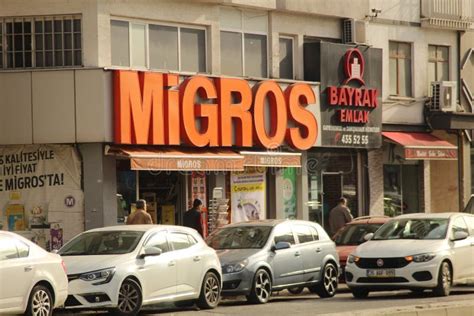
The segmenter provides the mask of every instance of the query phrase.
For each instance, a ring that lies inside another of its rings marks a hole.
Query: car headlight
[[[91,284],[95,285],[104,284],[110,282],[115,272],[115,268],[108,268],[100,270],[94,271],[93,271],[81,274],[79,278],[82,280],[87,281],[95,281],[97,282]]]
[[[245,260],[235,263],[228,264],[224,264],[222,267],[222,270],[224,274],[235,273],[242,271],[247,265],[248,264],[248,260],[246,258]]]
[[[426,253],[422,254],[419,254],[405,257],[405,260],[409,261],[409,262],[413,261],[414,262],[427,262],[433,259],[436,255],[433,253]]]
[[[353,255],[349,255],[347,259],[347,263],[355,263],[359,261],[360,259],[361,258]]]

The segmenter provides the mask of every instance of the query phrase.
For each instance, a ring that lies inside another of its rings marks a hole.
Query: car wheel
[[[360,288],[351,288],[352,295],[356,298],[360,299],[365,298],[367,298],[369,294],[369,290]]]
[[[294,295],[297,295],[302,293],[304,289],[304,287],[296,286],[294,287],[292,287],[288,288],[288,292],[289,292]]]
[[[220,299],[220,282],[218,276],[213,272],[208,272],[205,276],[202,284],[200,296],[197,303],[198,306],[203,309],[211,309],[215,308],[218,304]]]
[[[120,287],[119,291],[119,295],[117,308],[112,311],[114,315],[124,316],[128,316],[137,315],[141,309],[142,301],[142,292],[140,287],[138,283],[131,279],[126,279]]]
[[[259,269],[255,274],[251,291],[247,298],[248,301],[255,304],[264,304],[268,302],[271,296],[272,290],[272,283],[271,278],[268,272],[264,269]]]
[[[438,282],[437,286],[433,289],[434,294],[437,296],[448,296],[450,292],[451,285],[452,279],[451,271],[449,263],[445,261],[441,264],[438,275]]]
[[[25,314],[29,316],[48,316],[52,315],[53,307],[53,302],[51,293],[49,289],[41,285],[36,285],[32,290],[29,299],[27,309]]]
[[[336,293],[338,285],[338,275],[336,266],[332,263],[327,263],[324,267],[322,276],[321,281],[310,289],[311,292],[318,294],[322,298],[326,298],[333,297]]]

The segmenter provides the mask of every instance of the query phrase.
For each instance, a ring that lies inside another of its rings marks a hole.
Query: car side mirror
[[[162,249],[157,247],[145,247],[143,251],[140,256],[140,258],[144,258],[148,256],[158,256],[162,254]]]
[[[462,240],[466,239],[469,235],[467,232],[463,231],[456,231],[454,234],[453,238],[451,239],[454,241]]]
[[[365,235],[364,238],[365,241],[368,241],[372,239],[374,235],[374,233],[369,233]]]
[[[291,244],[288,242],[279,242],[275,245],[271,247],[273,248],[270,250],[275,251],[285,249],[287,249],[291,247]]]

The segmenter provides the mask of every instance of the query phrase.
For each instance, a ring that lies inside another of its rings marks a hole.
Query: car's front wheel
[[[44,286],[40,285],[36,285],[32,290],[29,299],[27,309],[25,314],[28,316],[48,316],[52,315],[53,308],[53,304],[52,295],[49,289]]]
[[[333,263],[329,262],[324,267],[322,276],[321,281],[317,284],[309,288],[312,293],[316,293],[322,298],[326,298],[333,297],[336,293],[338,285],[338,272],[336,267]]]
[[[438,282],[437,286],[433,289],[434,294],[437,296],[449,296],[452,281],[452,277],[451,270],[450,266],[448,262],[444,261],[441,265],[439,270],[438,277]]]
[[[138,314],[141,308],[142,302],[142,293],[140,285],[135,281],[131,279],[126,279],[120,287],[119,292],[118,303],[117,307],[113,312],[114,315],[125,316],[133,316]]]
[[[256,304],[264,304],[268,302],[270,298],[272,290],[272,283],[271,278],[268,272],[264,269],[259,269],[255,274],[251,291],[247,298],[249,302]]]
[[[218,276],[213,272],[208,272],[205,276],[202,284],[200,296],[197,303],[198,306],[203,309],[211,309],[215,308],[218,304],[220,299],[220,282]]]

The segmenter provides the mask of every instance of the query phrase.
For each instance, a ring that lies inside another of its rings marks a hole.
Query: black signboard
[[[305,80],[321,82],[320,90],[321,120],[321,143],[323,147],[381,148],[382,114],[382,50],[365,46],[355,46],[324,42],[318,43],[305,43],[304,51],[305,69]]]

